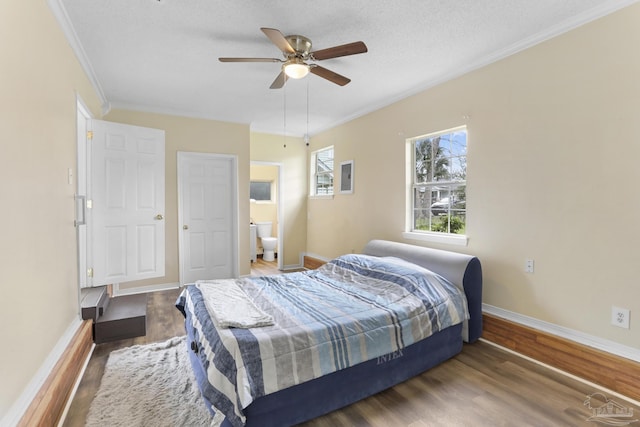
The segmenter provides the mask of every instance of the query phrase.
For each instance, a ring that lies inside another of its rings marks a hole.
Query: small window
[[[272,201],[271,190],[272,186],[270,181],[250,181],[250,199],[258,201]]]
[[[412,191],[411,220],[410,229],[414,232],[430,232],[465,235],[467,213],[466,206],[466,181],[467,135],[466,126],[446,131],[417,137],[410,139],[413,170],[412,171]]]
[[[327,148],[313,152],[311,156],[311,190],[310,192],[312,196],[326,196],[334,194],[334,148],[332,146]]]

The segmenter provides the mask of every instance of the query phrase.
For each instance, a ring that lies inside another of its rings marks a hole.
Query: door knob
[[[188,230],[189,228],[189,226],[187,225],[183,225],[183,230]]]
[[[155,216],[156,221],[157,220],[161,220],[163,219],[163,215],[161,214],[159,214]]]

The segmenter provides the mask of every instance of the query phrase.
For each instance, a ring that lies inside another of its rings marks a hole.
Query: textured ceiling
[[[391,1],[359,0],[344,1],[278,0],[274,1],[228,0],[49,0],[71,43],[102,97],[106,108],[121,108],[172,114],[249,124],[253,131],[282,134],[284,130],[291,135],[313,134],[374,110],[424,89],[511,54],[635,2],[631,0],[395,0]],[[281,58],[280,52],[261,31],[260,27],[278,28],[284,35],[299,34],[311,39],[316,50],[361,40],[368,45],[368,53],[320,61],[320,65],[352,79],[351,84],[341,87],[314,75],[298,80],[289,80],[284,89],[274,90],[268,88],[281,69],[279,63],[219,63],[218,56],[264,57]]]

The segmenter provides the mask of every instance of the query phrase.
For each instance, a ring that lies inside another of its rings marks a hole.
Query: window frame
[[[309,197],[314,198],[333,198],[335,194],[335,150],[333,145],[313,151],[311,154],[310,159],[310,180]],[[332,164],[332,168],[322,172],[321,174],[318,174],[318,160],[319,154],[330,150],[332,154],[331,160]],[[331,184],[330,191],[326,194],[318,194],[317,177],[320,175],[327,175],[331,177]]]
[[[438,186],[453,188],[463,186],[466,193],[467,181],[466,172],[463,180],[459,179],[435,180],[417,183],[416,171],[415,142],[429,138],[450,134],[457,132],[464,131],[466,135],[466,143],[464,155],[464,162],[466,167],[468,155],[468,147],[469,133],[467,127],[463,125],[441,131],[421,135],[406,139],[407,191],[406,225],[403,237],[407,239],[464,246],[468,245],[468,235],[462,234],[417,229],[415,225],[415,214],[416,206],[415,195],[418,188],[432,188]],[[465,221],[465,227],[468,219],[468,212],[466,204],[464,209]]]

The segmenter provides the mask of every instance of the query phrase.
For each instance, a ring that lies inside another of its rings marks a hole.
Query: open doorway
[[[283,269],[284,240],[283,235],[284,226],[281,213],[283,212],[281,192],[282,163],[252,161],[250,165],[250,206],[251,230],[250,235],[252,240],[250,245],[251,249],[252,271],[259,261],[262,266],[270,266],[279,270]],[[265,242],[263,245],[263,237]]]

